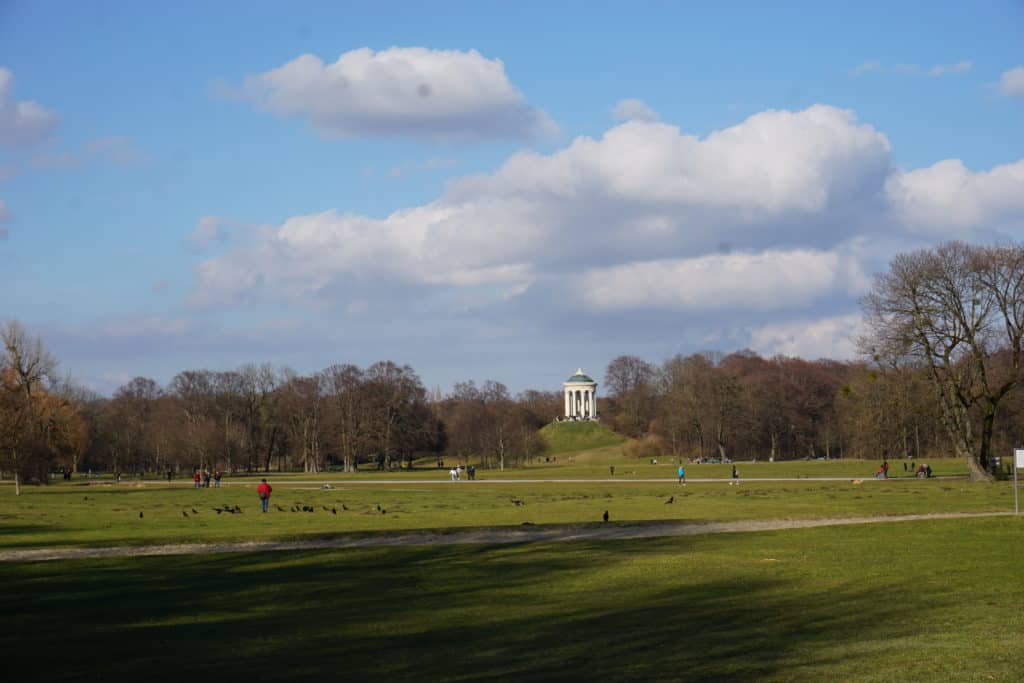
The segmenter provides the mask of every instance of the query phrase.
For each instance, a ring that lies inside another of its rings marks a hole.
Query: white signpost
[[[1018,489],[1018,475],[1017,473],[1018,469],[1024,469],[1024,448],[1020,448],[1014,450],[1014,461],[1013,465],[1014,475],[1014,487],[1015,509],[1015,514],[1019,514]]]

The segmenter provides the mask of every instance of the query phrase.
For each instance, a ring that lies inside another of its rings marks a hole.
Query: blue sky
[[[0,303],[0,318],[17,318],[43,337],[74,376],[105,393],[138,374],[166,381],[180,370],[267,361],[310,372],[335,362],[367,363],[386,358],[412,364],[429,386],[490,377],[514,388],[554,388],[579,365],[599,376],[611,357],[630,352],[655,360],[705,348],[848,358],[858,323],[857,299],[895,252],[949,240],[1021,240],[1024,222],[1024,6],[1020,2],[838,4],[686,3],[242,3],[18,2],[0,3]]]

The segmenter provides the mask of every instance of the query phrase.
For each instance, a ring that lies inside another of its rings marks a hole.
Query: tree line
[[[958,456],[966,460],[975,478],[988,478],[992,458],[1024,443],[1024,397],[1019,390],[1024,354],[1024,246],[979,247],[956,242],[897,256],[863,300],[866,332],[859,343],[863,358],[847,362],[780,357],[764,358],[751,351],[678,355],[658,363],[622,355],[607,365],[599,406],[601,419],[623,434],[639,438],[628,447],[634,456],[668,454],[681,458],[892,458]],[[562,413],[562,392],[529,390],[514,396],[497,381],[457,383],[447,395],[427,391],[413,368],[384,360],[364,368],[344,363],[307,375],[268,365],[246,365],[232,371],[188,370],[178,374],[166,385],[137,376],[109,397],[100,397],[57,375],[57,360],[15,321],[0,327],[0,471],[15,473],[16,482],[44,479],[54,467],[132,472],[218,468],[228,471],[355,469],[362,464],[388,469],[446,457],[496,468],[521,466],[544,451],[538,429]]]

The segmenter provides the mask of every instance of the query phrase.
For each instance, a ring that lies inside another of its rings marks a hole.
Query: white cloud
[[[204,216],[199,219],[195,228],[187,239],[194,250],[203,250],[215,243],[228,241],[229,235],[226,229],[226,222],[221,217],[215,216]]]
[[[1000,79],[998,86],[1000,93],[1005,96],[1020,97],[1024,97],[1024,64],[1008,70],[1002,73]]]
[[[882,70],[882,64],[877,61],[869,61],[858,65],[849,71],[852,76],[859,76],[868,73]]]
[[[613,119],[620,121],[635,121],[654,122],[660,119],[659,114],[642,101],[637,99],[625,99],[618,102],[613,109]]]
[[[58,117],[33,101],[16,101],[13,96],[14,74],[8,69],[0,66],[0,144],[28,146],[38,143],[49,137],[58,124]]]
[[[956,63],[946,64],[937,64],[931,67],[927,72],[930,77],[938,77],[946,75],[952,75],[968,73],[972,68],[972,62],[968,61],[961,61]]]
[[[899,221],[911,232],[937,235],[941,237],[970,237],[973,231],[993,231],[1001,229],[1018,233],[1024,229],[1024,160],[996,167],[988,171],[971,172],[960,159],[947,159],[928,167],[907,172],[896,172],[888,180],[886,191],[893,210]]]
[[[666,124],[631,121],[612,128],[600,139],[581,137],[561,151],[546,156],[530,152],[516,154],[491,175],[471,176],[452,183],[445,195],[428,205],[397,211],[382,219],[330,212],[293,217],[278,227],[257,231],[251,242],[200,265],[196,304],[238,300],[258,289],[303,299],[335,290],[339,285],[385,281],[391,286],[498,286],[503,292],[520,291],[536,278],[560,273],[565,263],[577,270],[599,263],[612,264],[698,256],[725,241],[749,249],[820,240],[820,226],[838,207],[845,212],[868,197],[880,196],[890,167],[888,140],[870,126],[857,123],[851,112],[820,105],[798,112],[768,111],[700,140]]]
[[[813,320],[798,320],[761,326],[752,331],[750,339],[752,348],[765,356],[779,355],[812,359],[824,358],[843,359],[851,359],[857,357],[856,340],[862,329],[862,319],[859,313],[850,314]]]
[[[320,134],[333,137],[384,136],[395,135],[466,140],[497,138],[526,139],[551,136],[558,128],[544,112],[529,105],[521,92],[508,79],[502,61],[486,58],[476,51],[440,50],[395,47],[377,52],[364,48],[343,53],[334,64],[326,64],[318,57],[307,53],[273,70],[247,77],[238,94],[261,108],[280,115],[305,117]]]
[[[789,251],[769,250],[757,253],[716,254],[687,259],[636,262],[591,270],[581,280],[579,292],[589,307],[598,310],[617,310],[650,308],[698,311],[769,311],[802,308],[831,293],[850,288],[851,284],[863,280],[862,274],[852,278],[845,272],[851,267],[838,253],[798,249]]]

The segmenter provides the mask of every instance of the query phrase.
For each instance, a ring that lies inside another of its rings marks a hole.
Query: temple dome
[[[564,384],[596,384],[596,382],[589,376],[584,373],[582,369],[577,369],[574,375],[569,378]]]

